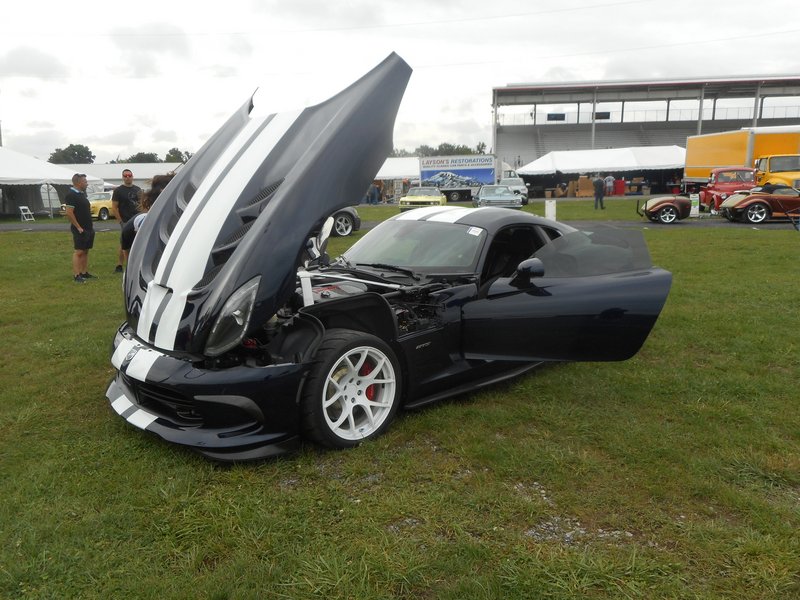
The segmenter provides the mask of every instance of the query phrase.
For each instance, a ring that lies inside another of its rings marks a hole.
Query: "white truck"
[[[420,178],[422,186],[435,186],[444,194],[449,202],[469,201],[482,185],[492,185],[496,183],[496,158],[492,155],[463,155],[461,156],[433,156],[420,158]]]

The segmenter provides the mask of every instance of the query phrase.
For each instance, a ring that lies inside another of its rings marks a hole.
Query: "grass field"
[[[120,278],[114,274],[117,235],[100,233],[89,266],[101,279],[80,286],[71,283],[69,233],[0,232],[0,598],[447,598],[800,598],[800,409],[798,401],[800,315],[797,310],[799,234],[787,229],[652,227],[644,231],[655,263],[674,272],[673,288],[661,318],[639,355],[624,363],[556,364],[502,385],[401,416],[385,437],[350,451],[322,451],[310,446],[279,460],[223,468],[127,426],[109,408],[103,393],[112,374],[108,347],[123,317]],[[558,206],[561,219],[602,218],[585,202]],[[631,201],[611,201],[605,218],[635,218]],[[378,220],[395,213],[390,206],[361,210],[364,220]],[[353,240],[333,240],[333,252]]]

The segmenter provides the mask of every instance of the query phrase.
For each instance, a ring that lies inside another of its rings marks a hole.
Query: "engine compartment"
[[[326,273],[324,277],[314,278],[312,273],[310,291],[311,303],[299,279],[295,294],[276,314],[245,337],[240,344],[223,355],[204,359],[204,368],[223,369],[239,366],[260,367],[290,362],[299,364],[311,356],[326,329],[342,327],[365,331],[391,341],[409,334],[439,327],[442,323],[441,308],[435,297],[435,293],[448,286],[440,282],[409,286],[357,278],[350,274]]]

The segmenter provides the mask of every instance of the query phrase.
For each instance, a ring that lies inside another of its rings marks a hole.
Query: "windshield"
[[[772,172],[800,171],[800,156],[795,155],[793,156],[783,156],[773,157],[770,161],[770,167]]]
[[[486,232],[482,228],[457,224],[426,221],[404,220],[389,220],[378,225],[342,255],[352,265],[360,263],[367,264],[381,263],[408,268],[417,272],[444,273],[474,273],[482,246],[486,237]]]
[[[104,192],[96,192],[98,193],[93,193],[88,196],[88,199],[91,201],[105,200],[110,199],[112,193]]]
[[[484,186],[479,193],[481,195],[512,195],[511,189],[506,186]]]
[[[500,183],[501,185],[514,186],[525,186],[524,181],[520,178],[507,178],[501,180]]]
[[[440,195],[438,188],[430,187],[422,187],[418,188],[411,188],[408,192],[407,196],[436,196]]]

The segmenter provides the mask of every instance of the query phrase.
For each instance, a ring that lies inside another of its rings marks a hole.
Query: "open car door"
[[[544,275],[530,277],[524,274],[499,279],[492,284],[485,297],[465,305],[462,311],[465,359],[527,361],[566,360],[597,361],[625,360],[634,355],[645,341],[663,307],[671,285],[671,273],[653,266],[641,232],[602,227],[591,231],[574,231],[554,240],[533,253],[544,267]]]

